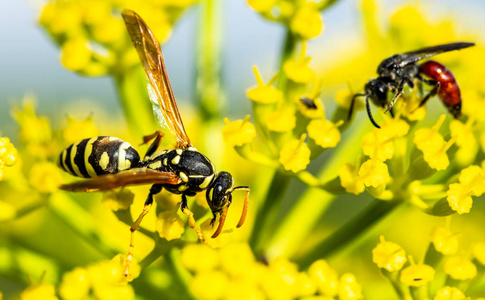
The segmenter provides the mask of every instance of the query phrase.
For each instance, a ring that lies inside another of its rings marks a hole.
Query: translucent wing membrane
[[[154,112],[160,125],[165,126],[173,133],[177,140],[177,148],[185,149],[191,145],[190,140],[185,131],[177,106],[166,70],[161,50],[157,41],[153,34],[141,17],[133,11],[124,9],[122,13],[123,18],[135,48],[137,51],[147,76],[149,96],[153,104]]]
[[[144,168],[134,169],[111,175],[106,175],[91,179],[76,182],[60,186],[60,189],[75,192],[89,192],[102,191],[132,185],[157,184],[170,184],[174,185],[180,183],[180,178],[176,174],[169,172],[160,172]]]

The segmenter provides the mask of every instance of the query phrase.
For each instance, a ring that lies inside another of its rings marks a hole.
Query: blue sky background
[[[0,10],[2,14],[0,22],[0,131],[3,135],[14,133],[15,127],[9,115],[10,104],[19,102],[22,97],[30,92],[38,98],[38,111],[42,114],[59,117],[59,111],[65,111],[68,103],[90,100],[93,112],[100,108],[105,111],[111,111],[114,116],[121,116],[114,88],[109,77],[95,78],[81,77],[66,70],[59,64],[59,51],[36,22],[40,1],[0,0]],[[276,72],[283,35],[283,31],[278,24],[267,22],[249,8],[244,0],[228,0],[223,3],[224,16],[223,41],[223,79],[226,89],[227,98],[230,102],[229,115],[236,117],[241,117],[250,112],[250,105],[245,96],[245,90],[256,83],[251,68],[257,64],[266,80]],[[171,38],[163,48],[165,59],[175,94],[179,102],[184,103],[193,99],[194,69],[196,50],[197,6],[187,11],[177,24]],[[358,9],[361,1],[351,0],[342,0],[324,14],[325,33],[317,39],[311,41],[307,52],[316,58],[311,62],[320,66],[331,60],[332,56],[320,54],[338,52],[341,48],[358,47],[362,40],[361,19]],[[430,17],[449,16],[456,20],[457,27],[464,31],[470,28],[475,32],[485,32],[485,0],[435,0],[415,2],[429,10]],[[391,12],[407,1],[381,1],[379,13],[384,24]],[[82,117],[89,113],[89,106],[76,112]]]

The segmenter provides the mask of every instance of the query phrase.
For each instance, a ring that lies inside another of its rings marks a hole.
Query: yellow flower
[[[361,165],[358,174],[361,179],[366,187],[370,187],[371,186],[376,188],[386,183],[389,178],[388,166],[384,163],[374,159],[369,159]]]
[[[450,207],[459,214],[469,213],[472,206],[473,200],[470,191],[462,184],[455,183],[449,185],[449,189],[447,192],[447,201]]]
[[[226,124],[222,130],[223,141],[227,144],[231,146],[241,146],[248,143],[252,142],[256,136],[256,131],[255,127],[252,123],[248,122],[250,118],[250,115],[248,115],[242,120],[231,121],[224,117],[224,121]]]
[[[47,284],[32,284],[32,285],[28,287],[21,293],[20,298],[22,300],[40,300],[38,299],[47,300],[58,300],[57,296],[55,294],[55,289],[53,285]]]
[[[182,264],[189,270],[195,272],[207,271],[215,269],[220,263],[221,259],[218,252],[207,246],[202,244],[189,244],[182,249],[181,258]],[[230,263],[235,263],[234,261]]]
[[[322,103],[321,99],[316,97],[308,96],[298,96],[296,99],[297,106],[300,113],[304,116],[311,119],[317,119],[324,118],[325,116],[325,110]],[[310,106],[307,104],[309,102]]]
[[[462,256],[454,256],[450,257],[445,261],[444,266],[445,273],[449,274],[453,279],[460,280],[465,280],[473,278],[477,275],[477,269],[475,265],[468,259]]]
[[[221,263],[222,268],[229,274],[234,277],[239,277],[244,276],[240,273],[252,274],[252,269],[256,263],[254,256],[251,249],[248,244],[242,243],[231,243],[225,247],[221,248],[218,256],[219,256]]]
[[[315,294],[317,292],[317,288],[315,283],[310,277],[307,273],[301,272],[296,275],[296,277],[295,283],[293,285],[294,290],[294,295],[298,297],[310,296]]]
[[[459,241],[458,240],[459,234],[453,233],[449,229],[437,227],[433,230],[432,234],[431,239],[436,250],[444,255],[452,255],[456,253],[458,249],[459,245]]]
[[[59,168],[55,164],[45,161],[34,164],[29,173],[29,178],[31,186],[37,190],[42,193],[51,193],[57,191],[59,186],[62,182],[62,177]]]
[[[302,47],[300,55],[296,60],[289,60],[284,63],[283,69],[289,79],[295,82],[300,83],[309,83],[314,79],[315,75],[314,71],[308,66],[309,62],[311,61],[311,57],[305,57],[306,51],[306,43],[302,43]]]
[[[175,208],[174,210],[162,212],[158,216],[155,228],[161,238],[165,238],[168,241],[180,238],[184,232],[185,228],[184,227],[184,222],[178,214],[178,208]]]
[[[459,178],[459,182],[467,187],[470,191],[471,195],[476,196],[481,196],[485,191],[485,172],[480,166],[473,165],[463,169],[460,173]]]
[[[354,275],[350,273],[345,273],[347,274],[342,275],[340,279],[339,288],[339,300],[358,300],[362,299],[362,287],[357,281]]]
[[[296,123],[296,118],[293,111],[288,109],[281,110],[277,110],[268,114],[266,118],[266,125],[269,130],[277,132],[284,132],[291,131],[295,127]]]
[[[274,87],[272,87],[277,78],[277,74],[274,75],[272,79],[267,83],[269,84],[264,84],[263,80],[261,76],[257,67],[253,65],[253,71],[255,75],[257,82],[257,87],[251,89],[247,91],[247,97],[251,100],[255,102],[267,104],[278,102],[283,99],[283,93]]]
[[[98,135],[98,131],[96,127],[93,122],[93,117],[89,116],[85,119],[81,121],[77,121],[77,120],[73,118],[68,116],[66,120],[67,122],[67,127],[63,131],[63,137],[65,141],[69,144],[71,144],[83,139],[90,137],[94,137]]]
[[[270,11],[273,7],[276,4],[277,0],[248,0],[248,2],[249,6],[255,10],[260,13],[265,13],[270,12]]]
[[[69,70],[74,71],[79,71],[86,67],[91,60],[93,52],[89,47],[89,43],[87,39],[79,37],[80,38],[70,40],[63,45],[61,51],[61,62],[64,67]]]
[[[17,162],[18,158],[18,152],[17,150],[7,137],[0,137],[0,179],[1,181],[4,177],[4,173],[2,169],[6,166],[6,167],[10,167],[12,166]]]
[[[287,171],[297,172],[305,169],[310,162],[310,150],[304,141],[306,138],[306,134],[303,134],[299,140],[293,140],[285,144],[280,152],[280,156],[279,161]]]
[[[331,148],[335,147],[340,141],[340,133],[338,127],[344,122],[341,121],[335,124],[330,121],[324,119],[312,120],[307,127],[309,137],[316,141],[314,142],[323,148]]]
[[[134,197],[135,195],[127,188],[123,188],[118,191],[114,190],[110,190],[103,194],[103,198],[102,200],[105,205],[113,211],[124,210],[128,209],[133,203]]]
[[[14,107],[12,111],[13,118],[15,119],[20,126],[20,137],[22,141],[29,143],[40,142],[44,142],[51,141],[52,137],[52,132],[50,127],[50,123],[48,119],[44,117],[38,117],[35,111],[35,98],[31,96],[25,97],[22,105],[22,109]]]
[[[409,286],[416,287],[422,286],[426,284],[434,279],[435,271],[431,266],[424,264],[416,264],[415,265],[413,261],[411,265],[401,271],[400,278],[401,282]]]
[[[342,108],[346,109],[346,110],[350,109],[351,101],[354,95],[349,89],[341,89],[336,92],[335,96],[335,100],[338,105]],[[354,112],[361,110],[365,107],[364,106],[363,102],[356,100],[353,108]]]
[[[407,261],[405,252],[402,247],[395,243],[386,241],[382,235],[380,237],[380,242],[372,251],[373,257],[373,261],[379,268],[383,268],[390,272],[400,270]]]
[[[298,9],[293,17],[290,22],[290,30],[296,34],[300,35],[304,39],[310,39],[316,37],[322,33],[323,29],[323,20],[314,2],[307,2],[307,3],[298,8]]]
[[[423,157],[430,167],[436,170],[443,170],[447,168],[449,164],[449,160],[446,152],[453,143],[453,139],[449,142],[445,142],[442,136],[437,132],[446,117],[445,115],[442,115],[435,126],[431,129],[427,128],[421,128],[415,131],[415,135],[414,142],[418,148],[423,152]]]
[[[357,195],[361,193],[365,190],[365,186],[362,180],[358,175],[358,167],[349,164],[345,164],[340,167],[338,173],[342,187],[344,187],[347,192]]]
[[[485,242],[477,242],[472,245],[472,252],[475,259],[481,264],[485,266]]]
[[[436,295],[433,300],[464,300],[469,299],[471,298],[466,298],[465,294],[460,290],[458,288],[447,286],[444,287],[437,291]]]
[[[90,276],[88,271],[84,268],[78,267],[71,271],[64,274],[59,288],[59,292],[62,299],[71,300],[80,300],[85,299],[88,295],[92,284]]]
[[[394,144],[390,141],[383,135],[379,133],[380,132],[374,129],[372,131],[364,135],[362,139],[362,147],[364,155],[382,162],[392,158],[394,153]]]
[[[333,297],[337,295],[339,291],[339,281],[337,272],[331,268],[325,260],[320,259],[312,263],[308,270],[309,275],[316,285],[319,292],[324,296]]]
[[[197,298],[210,300],[213,299],[219,299],[223,297],[227,287],[229,280],[226,274],[221,271],[215,270],[205,270],[197,273],[192,279],[190,285],[194,295],[197,295]]]

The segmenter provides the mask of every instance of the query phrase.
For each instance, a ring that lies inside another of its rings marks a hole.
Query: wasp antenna
[[[371,122],[375,127],[380,129],[380,127],[375,121],[373,118],[372,114],[371,113],[369,102],[369,96],[367,96],[366,99],[366,108],[369,118]]]
[[[249,195],[250,191],[249,187],[243,186],[239,187],[234,188],[234,190],[238,189],[242,190],[246,190],[246,194],[244,202],[243,209],[240,219],[236,227],[238,228],[242,226],[245,220],[248,208],[249,202]]]
[[[216,231],[211,237],[212,238],[216,238],[221,232],[223,228],[227,214],[230,204],[228,203],[225,208],[222,214],[221,215],[218,227]]]
[[[353,112],[353,108],[355,103],[355,99],[358,97],[363,96],[367,96],[367,94],[354,94],[351,100],[350,106],[349,108],[348,119],[346,120],[350,120]]]

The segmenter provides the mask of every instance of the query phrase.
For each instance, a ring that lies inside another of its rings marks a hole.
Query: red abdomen
[[[435,61],[428,61],[420,65],[420,73],[433,80],[439,82],[440,86],[439,85],[438,96],[442,101],[444,105],[448,108],[459,105],[461,106],[461,99],[460,90],[454,76],[451,71],[441,64]]]

